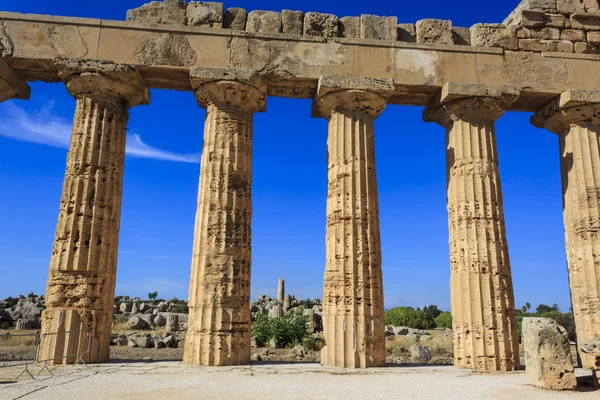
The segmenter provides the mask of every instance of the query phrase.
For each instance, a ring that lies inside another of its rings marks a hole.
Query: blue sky
[[[117,286],[117,294],[144,296],[155,289],[161,297],[187,298],[204,117],[204,110],[198,107],[191,93],[153,90],[151,105],[136,107],[131,113],[124,181]],[[276,294],[277,278],[285,277],[287,292],[302,297],[321,297],[325,255],[326,159],[326,120],[310,119],[310,100],[268,98],[268,112],[254,116],[252,296]],[[445,188],[445,139],[442,127],[422,122],[420,107],[389,106],[375,124],[385,296],[386,308],[398,305],[422,306],[430,303],[449,309],[449,266]],[[32,83],[32,100],[0,103],[0,298],[21,293],[44,292],[57,215],[74,103],[62,84]],[[557,137],[530,125],[528,113],[508,113],[496,124],[506,219],[517,307],[525,303],[557,303],[566,311],[570,306],[565,256]],[[340,16],[365,14],[397,15],[400,22],[413,22],[423,18],[451,18],[456,26],[470,26],[478,22],[501,22],[517,4],[518,0],[482,4],[480,0],[409,2],[374,2],[293,0],[237,0],[224,6],[271,10],[292,9],[327,12]],[[2,11],[116,19],[124,19],[126,10],[141,5],[143,0],[107,0],[103,2],[20,0],[3,0]]]

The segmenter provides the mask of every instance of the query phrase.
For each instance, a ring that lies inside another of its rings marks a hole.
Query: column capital
[[[24,80],[19,76],[15,72],[6,61],[0,58],[0,102],[2,102],[14,98],[28,100],[30,96],[30,88]]]
[[[125,101],[128,107],[132,107],[142,104],[149,104],[150,94],[144,83],[140,74],[136,68],[130,65],[114,63],[110,61],[68,58],[56,58],[54,63],[58,70],[58,75],[64,82],[69,93],[74,97],[87,97],[102,103],[112,103],[116,100]]]
[[[387,104],[386,99],[394,90],[393,78],[374,78],[358,77],[358,78],[342,76],[321,76],[319,80],[317,91],[313,104],[313,117],[316,117],[329,119],[332,111],[336,110],[340,111],[355,110],[362,111],[369,115],[373,118],[377,118],[383,111]]]
[[[512,86],[504,85],[492,85],[468,83],[448,82],[430,103],[423,112],[423,119],[427,122],[436,122],[447,128],[455,121],[460,120],[467,120],[471,118],[479,118],[483,117],[495,120],[501,117],[508,108],[517,100],[520,95],[520,91]]]
[[[245,111],[256,112],[262,112],[266,111],[266,104],[267,86],[264,77],[260,76],[258,71],[226,68],[195,67],[190,72],[190,79],[198,104],[203,108],[207,108],[211,103],[219,108],[232,108]]]
[[[582,126],[600,126],[600,91],[593,91],[572,89],[564,92],[534,114],[531,119],[531,123],[535,126],[541,128],[545,128],[557,134],[564,133],[568,130],[571,124]]]

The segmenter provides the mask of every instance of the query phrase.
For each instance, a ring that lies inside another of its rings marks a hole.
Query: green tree
[[[151,300],[155,300],[158,296],[158,292],[156,291],[154,292],[148,293],[148,299]]]
[[[452,317],[450,312],[443,312],[435,319],[435,323],[438,328],[445,328],[452,329]]]
[[[257,345],[262,346],[266,345],[272,339],[282,344],[287,347],[292,347],[301,342],[308,334],[306,327],[306,317],[303,313],[303,307],[297,307],[286,313],[283,317],[271,318],[265,315],[259,315],[252,326],[252,334],[256,339]]]
[[[549,312],[554,311],[559,311],[559,308],[557,304],[552,305],[554,306],[549,306],[544,304],[540,304],[536,309],[536,314],[540,314]]]
[[[442,312],[440,311],[436,305],[428,305],[430,306],[425,306],[423,309],[423,311],[427,313],[431,318],[435,320]]]
[[[398,307],[388,310],[384,315],[384,320],[387,325],[402,326],[418,329],[431,329],[436,327],[435,322],[428,313],[418,309],[416,310],[411,307]]]

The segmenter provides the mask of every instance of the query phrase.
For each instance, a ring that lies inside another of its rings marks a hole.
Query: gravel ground
[[[598,399],[600,394],[589,387],[582,387],[580,392],[552,392],[533,387],[523,372],[509,373],[474,373],[448,366],[390,367],[384,369],[350,370],[324,368],[317,364],[293,364],[257,363],[251,366],[237,367],[203,368],[184,365],[179,362],[171,361],[129,363],[115,361],[108,364],[90,366],[89,370],[82,366],[52,367],[55,377],[43,376],[34,381],[27,378],[15,383],[0,384],[0,400],[31,399],[58,400],[71,399],[129,399],[133,400],[192,399],[241,399],[248,400],[341,399],[345,400],[360,399],[458,399],[462,400],[475,399]],[[577,370],[579,375],[587,375],[588,371]]]

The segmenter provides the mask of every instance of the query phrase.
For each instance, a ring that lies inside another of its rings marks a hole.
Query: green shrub
[[[174,307],[173,308],[170,312],[177,313],[187,314],[189,313],[189,309],[187,305],[188,304],[179,304]]]
[[[435,323],[438,328],[445,328],[452,329],[452,316],[450,312],[443,312],[435,319]]]
[[[427,312],[422,311],[419,309],[416,310],[411,307],[399,307],[388,310],[384,315],[384,318],[386,325],[401,326],[417,329],[432,329],[436,327],[435,322]]]
[[[291,310],[282,317],[274,318],[270,318],[264,315],[259,315],[253,324],[252,329],[252,333],[256,340],[258,346],[265,346],[270,340],[274,340],[278,343],[280,343],[287,347],[293,347],[302,341],[308,334],[306,327],[306,316],[302,314],[303,308],[299,307]]]

